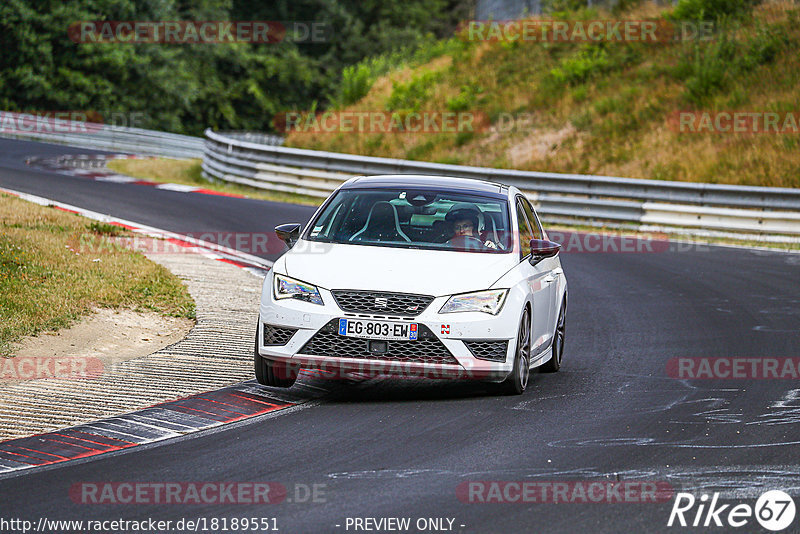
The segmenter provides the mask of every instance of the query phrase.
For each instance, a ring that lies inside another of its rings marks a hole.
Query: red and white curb
[[[283,411],[303,405],[311,406],[328,393],[328,389],[312,383],[299,383],[290,390],[276,392],[261,386],[253,380],[213,391],[206,392],[159,404],[126,414],[37,435],[0,442],[0,476],[9,475],[13,476],[16,472],[109,453],[169,439],[276,412]]]
[[[259,277],[263,277],[272,266],[273,262],[232,248],[181,234],[175,233],[123,219],[114,217],[42,197],[0,187],[1,192],[44,206],[49,206],[64,211],[77,214],[90,219],[122,227],[139,234],[149,237],[168,240],[173,244],[188,248],[209,258],[235,265]]]

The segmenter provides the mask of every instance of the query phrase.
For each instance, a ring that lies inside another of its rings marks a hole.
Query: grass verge
[[[321,204],[323,199],[304,195],[258,189],[237,184],[211,182],[203,178],[201,174],[201,160],[197,159],[186,160],[163,158],[147,158],[143,159],[121,159],[108,161],[107,167],[112,171],[140,179],[163,183],[172,183],[199,187],[228,194],[240,195],[251,198],[273,201],[317,206]]]
[[[23,337],[67,327],[96,307],[128,308],[138,311],[152,311],[168,316],[195,318],[195,304],[184,284],[165,268],[152,262],[141,254],[121,247],[102,246],[109,236],[121,235],[124,231],[115,226],[91,221],[80,216],[26,202],[0,193],[0,356],[10,356],[12,344]]]

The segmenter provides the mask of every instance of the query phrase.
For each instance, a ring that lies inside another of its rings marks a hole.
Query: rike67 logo
[[[796,507],[791,495],[779,490],[772,490],[764,493],[760,496],[753,507],[748,504],[718,504],[719,494],[715,492],[709,503],[709,496],[705,493],[697,500],[693,494],[681,492],[677,494],[666,526],[719,527],[729,527],[738,528],[751,524],[753,517],[764,528],[771,531],[782,531],[791,525],[795,517]]]

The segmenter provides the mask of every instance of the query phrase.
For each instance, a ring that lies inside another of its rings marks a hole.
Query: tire
[[[254,366],[255,376],[258,383],[267,386],[285,388],[289,388],[296,382],[298,371],[282,363],[276,362],[263,358],[258,351],[258,328],[257,328],[254,353]]]
[[[561,306],[554,336],[552,350],[553,351],[551,359],[549,360],[539,368],[542,372],[551,373],[559,371],[563,358],[565,334],[566,306],[566,295]]]
[[[519,395],[523,393],[527,387],[530,375],[531,323],[530,310],[526,308],[521,319],[518,331],[513,368],[512,372],[501,385],[503,392],[508,395]]]

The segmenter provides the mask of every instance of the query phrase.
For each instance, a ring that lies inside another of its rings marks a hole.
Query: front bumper
[[[372,354],[366,341],[347,338],[348,344],[339,344],[330,332],[332,324],[340,318],[354,318],[399,321],[385,316],[347,313],[338,306],[330,291],[319,288],[324,304],[319,305],[291,299],[275,301],[272,296],[271,276],[267,276],[261,298],[258,351],[262,357],[299,367],[372,374],[404,375],[435,378],[474,379],[497,381],[504,379],[512,370],[517,328],[524,302],[511,291],[502,309],[496,316],[478,312],[437,313],[450,296],[436,297],[420,315],[399,322],[416,323],[420,325],[420,340],[389,342],[388,354]],[[288,342],[282,345],[264,345],[263,324],[296,329]],[[490,341],[505,342],[505,361],[492,361],[475,357],[487,354],[481,348],[489,345],[467,344],[475,341]],[[320,342],[328,342],[337,347],[320,356]],[[360,343],[364,352],[358,353],[348,350],[352,343]],[[423,332],[428,332],[428,339],[423,339]],[[449,358],[439,358],[445,352]],[[426,357],[435,353],[437,357]]]

